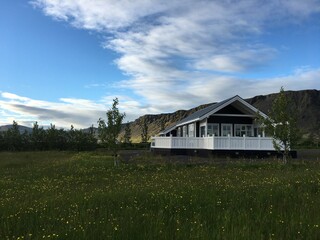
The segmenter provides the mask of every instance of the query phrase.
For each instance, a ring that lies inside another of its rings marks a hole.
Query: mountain
[[[288,99],[290,99],[292,106],[295,110],[297,115],[298,125],[300,129],[305,136],[313,135],[320,136],[320,90],[303,90],[301,91],[286,91],[285,93]],[[278,94],[270,94],[265,96],[257,96],[246,100],[251,104],[267,114],[271,108],[273,100],[277,97]]]
[[[32,132],[32,128],[20,125],[19,126],[19,131],[22,135],[26,130],[26,132],[31,133]],[[8,130],[12,128],[12,125],[3,125],[5,126],[0,126],[0,132],[3,132]]]
[[[298,116],[298,125],[304,137],[313,136],[320,136],[320,90],[302,90],[300,91],[286,91],[285,93],[287,97],[291,102]],[[172,125],[176,122],[179,121],[192,113],[211,104],[206,104],[187,110],[181,110],[171,113],[151,115],[145,115],[140,117],[134,121],[129,123],[131,129],[133,142],[139,142],[141,138],[140,136],[141,130],[140,132],[139,121],[145,120],[148,124],[149,135],[153,136],[161,131],[161,126],[167,127]],[[271,108],[272,103],[279,93],[275,93],[273,94],[256,96],[245,100],[263,112],[267,114]],[[121,134],[123,136],[123,130]]]

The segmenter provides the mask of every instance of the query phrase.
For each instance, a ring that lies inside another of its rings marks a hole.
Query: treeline
[[[95,136],[94,128],[92,126],[87,132],[75,129],[72,125],[70,130],[58,129],[52,123],[48,129],[44,129],[35,122],[31,133],[24,131],[22,134],[19,130],[18,122],[13,121],[13,127],[5,131],[0,133],[0,151],[25,151],[34,150],[38,151],[51,150],[61,150],[84,151],[93,150],[97,148],[97,140]]]

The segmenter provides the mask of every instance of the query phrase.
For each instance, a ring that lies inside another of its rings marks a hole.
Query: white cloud
[[[118,97],[120,101],[119,108],[121,112],[125,112],[127,116],[125,121],[131,121],[145,114],[174,111],[180,109],[187,109],[202,104],[221,100],[237,94],[244,98],[247,98],[268,93],[278,92],[281,86],[285,86],[285,90],[291,90],[310,89],[319,84],[320,74],[320,69],[301,68],[296,70],[291,75],[253,81],[254,80],[236,78],[231,76],[210,76],[212,77],[198,75],[194,76],[196,80],[192,81],[193,76],[188,77],[189,84],[186,86],[177,82],[174,84],[170,83],[170,87],[178,89],[173,94],[167,95],[168,85],[164,84],[159,84],[157,94],[151,95],[146,94],[144,91],[149,91],[149,87],[140,90],[141,95],[146,95],[148,104],[144,104],[127,96],[110,96],[106,96],[95,102],[90,100],[82,99],[61,98],[58,102],[41,101],[18,95],[12,93],[4,92],[0,94],[0,113],[2,117],[0,125],[11,124],[13,120],[17,120],[19,124],[31,126],[33,122],[38,121],[40,125],[48,125],[52,123],[59,127],[70,128],[71,123],[78,128],[85,128],[95,124],[100,117],[105,118],[106,111],[111,107],[112,101],[115,97]]]
[[[134,116],[191,107],[198,104],[221,100],[236,94],[246,97],[278,91],[281,86],[294,90],[319,87],[319,69],[309,69],[305,71],[299,71],[288,76],[254,80],[236,77],[238,73],[254,72],[268,65],[279,53],[277,49],[262,42],[259,37],[269,31],[269,26],[293,24],[320,12],[319,0],[272,0],[268,1],[252,0],[241,1],[201,0],[173,0],[169,1],[155,0],[50,0],[33,0],[32,3],[47,15],[60,20],[66,21],[78,28],[93,30],[106,34],[105,47],[119,53],[120,57],[116,61],[117,66],[125,73],[129,75],[130,79],[119,83],[119,87],[129,89],[142,98],[143,102],[139,99],[126,99],[125,95],[118,98],[123,101],[123,109]],[[101,103],[93,103],[89,101],[76,99],[62,99],[58,105],[69,110],[77,106],[97,110]]]
[[[110,96],[101,98],[100,100],[95,102],[90,100],[84,99],[62,98],[55,102],[37,100],[7,92],[2,92],[0,95],[0,113],[2,117],[0,125],[11,124],[14,119],[20,124],[24,123],[29,126],[36,121],[38,121],[40,125],[45,125],[47,126],[52,123],[59,127],[69,128],[71,124],[78,128],[84,128],[88,127],[92,124],[96,125],[97,121],[100,117],[106,119],[106,111],[110,109],[113,101],[112,100],[117,96]],[[155,110],[132,99],[126,96],[118,96],[120,101],[119,108],[121,112],[125,112],[127,116],[125,121],[131,121],[137,118],[141,115],[151,112],[155,112]]]
[[[228,53],[214,56],[208,58],[204,58],[196,62],[195,68],[201,70],[209,70],[225,72],[244,72],[250,69],[258,68],[263,66],[267,62],[275,56],[277,51],[271,48],[264,48],[260,46],[255,48],[254,47],[243,50],[239,49],[234,49]]]
[[[53,17],[59,20],[70,21],[73,26],[91,30],[103,30],[107,29],[109,30],[128,27],[134,22],[137,21],[142,17],[154,14],[166,9],[168,8],[165,3],[158,2],[151,0],[138,0],[134,1],[128,0],[93,0],[95,1],[87,0],[32,0],[33,5],[43,9],[45,14]]]

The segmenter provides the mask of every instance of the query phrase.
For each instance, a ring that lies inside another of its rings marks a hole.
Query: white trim
[[[198,119],[194,119],[186,122],[181,123],[176,125],[175,127],[181,126],[195,122],[200,120],[200,118],[196,118]]]
[[[188,125],[184,125],[183,127],[182,125],[182,135],[183,137],[187,137],[188,135]]]
[[[194,123],[189,124],[187,125],[188,129],[188,136],[191,137],[196,137],[196,133],[195,130],[196,124]],[[192,132],[192,136],[191,134]]]
[[[235,117],[255,117],[255,115],[243,114],[214,114],[211,116],[220,116]]]

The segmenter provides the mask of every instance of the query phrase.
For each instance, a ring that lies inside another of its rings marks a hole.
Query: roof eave
[[[197,119],[188,120],[190,121],[180,123],[175,126],[177,127],[181,126],[195,122],[200,120],[200,118],[195,118]]]

